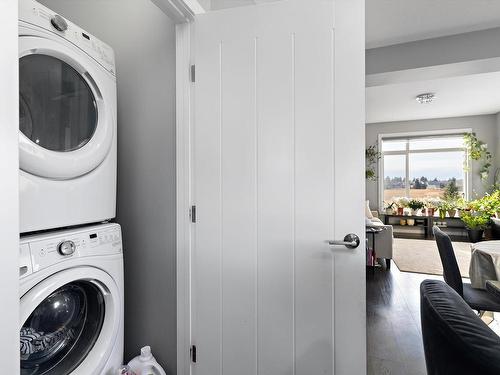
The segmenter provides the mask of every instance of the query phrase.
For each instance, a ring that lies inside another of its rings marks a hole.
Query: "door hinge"
[[[192,345],[190,348],[190,355],[192,363],[196,363],[197,361],[197,350],[196,345]]]
[[[190,219],[192,223],[196,223],[196,206],[194,205],[190,207],[189,213]]]
[[[195,83],[196,77],[196,69],[195,65],[191,65],[190,68],[190,79],[192,83]]]

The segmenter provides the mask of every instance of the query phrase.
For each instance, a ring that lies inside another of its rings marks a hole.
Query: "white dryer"
[[[116,217],[116,147],[117,137],[116,114],[116,82],[113,50],[100,40],[33,0],[20,0],[19,5],[19,93],[20,131],[19,135],[20,179],[20,229],[22,233],[104,221]]]
[[[116,374],[123,360],[123,266],[121,232],[119,224],[103,224],[79,229],[55,232],[21,238],[20,251],[20,375],[101,375]]]

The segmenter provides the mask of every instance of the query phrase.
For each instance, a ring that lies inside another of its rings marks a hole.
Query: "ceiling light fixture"
[[[436,95],[433,93],[425,93],[417,96],[416,95],[416,100],[421,104],[427,104],[431,103],[436,99]]]

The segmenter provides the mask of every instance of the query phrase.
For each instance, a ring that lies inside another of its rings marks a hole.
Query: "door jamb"
[[[192,63],[191,44],[191,36],[192,22],[176,24],[176,167],[177,209],[176,218],[177,226],[176,230],[177,238],[176,260],[177,304],[177,375],[190,375],[190,356],[189,349],[191,345],[191,308],[190,304],[191,290],[191,275],[190,271],[191,253],[192,224],[190,220],[189,210],[192,204],[191,187],[191,121],[192,107],[191,102],[193,86],[190,80],[190,67]]]

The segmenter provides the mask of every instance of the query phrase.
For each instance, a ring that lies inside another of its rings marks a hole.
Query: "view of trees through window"
[[[466,153],[462,135],[448,135],[446,136],[422,137],[414,137],[402,139],[383,139],[381,144],[383,177],[381,181],[383,192],[383,200],[389,203],[394,197],[427,198],[443,197],[447,185],[451,184],[457,188],[459,194],[466,195],[466,180],[467,176],[464,170],[464,164]]]

